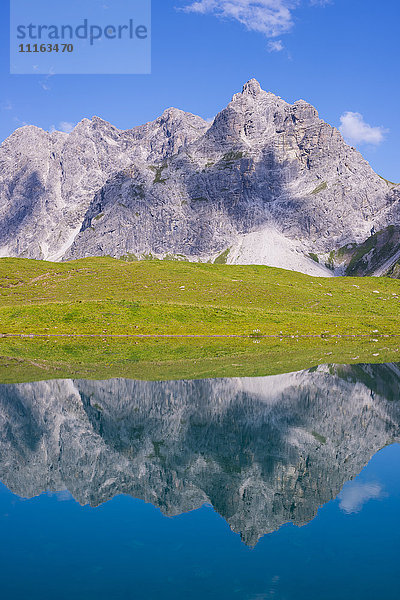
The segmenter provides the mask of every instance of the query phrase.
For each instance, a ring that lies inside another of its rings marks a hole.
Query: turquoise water
[[[398,567],[400,546],[400,395],[399,365],[363,365],[355,367],[328,367],[275,377],[182,382],[84,381],[59,381],[0,386],[0,455],[1,599],[145,599],[336,600],[399,599]]]

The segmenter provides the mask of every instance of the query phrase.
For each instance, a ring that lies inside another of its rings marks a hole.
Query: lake
[[[398,568],[400,541],[400,364],[375,365],[327,365],[294,373],[264,377],[152,382],[122,379],[99,381],[62,379],[0,386],[0,453],[1,599],[79,599],[267,600],[399,600]]]

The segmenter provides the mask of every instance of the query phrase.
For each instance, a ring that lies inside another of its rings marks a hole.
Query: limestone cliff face
[[[190,142],[206,130],[208,126],[202,119],[175,109],[168,109],[154,122],[126,131],[121,131],[97,117],[82,120],[70,134],[58,132],[49,133],[33,126],[22,127],[14,132],[0,147],[0,255],[57,260],[61,259],[80,230],[90,203],[95,195],[115,173],[122,171],[131,172],[133,162],[159,161],[175,153],[181,146]]]
[[[291,105],[271,93],[263,91],[257,81],[251,80],[216,117],[211,125],[198,117],[175,109],[168,109],[154,122],[123,132],[97,117],[80,122],[70,134],[48,133],[31,126],[20,128],[0,146],[0,255],[58,260],[105,254],[118,257],[130,254],[139,257],[150,254],[160,257],[173,255],[192,260],[212,260],[225,251],[228,262],[269,264],[321,275],[330,274],[327,269],[308,258],[308,252],[323,255],[347,244],[364,242],[373,227],[377,230],[400,222],[400,190],[377,176],[358,152],[346,144],[337,130],[320,119],[314,107],[302,100]]]
[[[247,544],[254,545],[263,534],[276,530],[288,520],[300,526],[313,518],[321,505],[336,497],[345,482],[356,476],[375,452],[385,445],[399,439],[400,405],[400,371],[397,365],[361,366],[354,367],[320,367],[316,370],[263,378],[160,382],[113,380],[101,382],[67,380],[0,386],[0,478],[13,492],[25,497],[31,497],[47,490],[69,490],[80,503],[96,506],[121,493],[129,494],[158,506],[167,515],[182,513],[210,502]]]

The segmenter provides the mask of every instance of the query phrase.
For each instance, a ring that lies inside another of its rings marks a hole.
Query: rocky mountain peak
[[[155,122],[156,124],[161,126],[166,125],[171,128],[177,129],[178,128],[183,129],[181,128],[191,129],[189,128],[199,129],[202,133],[210,126],[205,120],[200,117],[176,108],[170,107],[164,111],[160,117]]]
[[[281,97],[269,91],[264,90],[256,79],[252,79],[245,83],[241,92],[234,94],[232,101],[228,106],[241,106],[246,107],[251,106],[255,107],[259,106],[264,108],[266,104],[272,104],[286,106],[290,106]]]
[[[251,96],[256,96],[260,94],[262,90],[260,83],[254,78],[253,78],[244,84],[244,85],[242,89],[242,94],[253,95]]]
[[[47,138],[49,134],[48,132],[37,126],[33,125],[23,125],[15,130],[3,143],[1,146],[8,143],[17,143],[21,142],[26,139],[41,138]]]
[[[158,121],[163,120],[180,120],[186,116],[194,116],[190,114],[192,113],[186,113],[185,111],[178,109],[174,107],[169,107],[163,111],[162,115],[157,119]]]
[[[112,127],[115,129],[117,129],[116,127],[112,125],[107,121],[98,116],[94,115],[91,120],[91,122],[92,126],[105,127],[107,128],[111,126]]]
[[[0,256],[14,256],[58,260],[105,254],[119,257],[127,254],[164,256],[179,255],[191,260],[214,260],[223,252],[229,263],[270,265],[326,276],[332,274],[324,265],[310,259],[309,254],[322,256],[350,244],[364,242],[374,226],[376,230],[400,223],[399,189],[378,177],[360,154],[346,144],[337,129],[319,119],[317,109],[302,99],[292,105],[273,93],[264,91],[257,80],[251,78],[210,124],[200,117],[175,108],[168,108],[154,121],[123,131],[98,117],[80,120],[71,134],[49,133],[32,126],[19,129],[0,146]]]
[[[252,79],[245,83],[242,88],[242,91],[234,94],[231,102],[228,106],[240,105],[244,106],[251,105],[256,105],[264,100],[269,97],[277,98],[275,95],[262,89],[260,83],[256,79]]]

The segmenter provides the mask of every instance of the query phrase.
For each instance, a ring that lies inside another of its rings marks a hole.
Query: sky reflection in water
[[[1,597],[5,599],[81,598],[184,599],[299,600],[398,599],[398,563],[400,543],[400,466],[398,381],[391,366],[328,369],[253,380],[225,380],[202,382],[65,382],[0,387],[0,474],[7,486],[0,486],[1,558]],[[70,491],[55,492],[53,485],[63,481]],[[81,506],[74,498],[94,504]],[[31,499],[20,498],[42,492]]]

